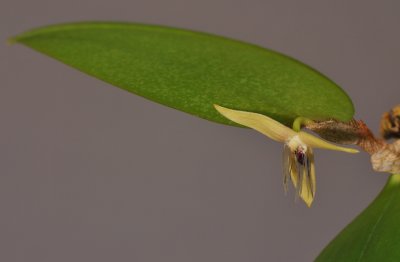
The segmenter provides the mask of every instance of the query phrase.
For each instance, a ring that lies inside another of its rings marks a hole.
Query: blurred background
[[[282,185],[282,145],[267,139],[254,131],[215,124],[151,102],[92,78],[23,46],[7,46],[6,38],[32,28],[55,23],[92,20],[141,22],[203,31],[253,43],[287,54],[321,71],[341,86],[353,99],[357,119],[363,119],[377,133],[381,114],[400,102],[398,77],[400,64],[399,1],[333,1],[189,0],[72,0],[66,1],[44,0],[2,0],[0,6],[0,127],[0,261],[14,262],[121,261],[221,262],[264,261],[312,261],[334,236],[374,199],[387,179],[387,175],[373,172],[367,154],[350,155],[316,149],[317,197],[311,209],[295,199],[293,192],[285,196]]]

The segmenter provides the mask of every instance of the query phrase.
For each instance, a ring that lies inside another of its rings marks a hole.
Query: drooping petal
[[[293,186],[297,189],[299,185],[299,182],[300,178],[297,165],[297,161],[293,152],[292,153],[290,159],[290,176]]]
[[[294,154],[291,150],[289,146],[285,143],[284,145],[283,158],[283,183],[285,192],[288,192],[289,180],[291,180],[294,188],[297,188],[299,179],[298,177],[298,173],[296,167],[296,160]]]
[[[303,163],[298,163],[299,169],[298,167],[298,171],[300,174],[301,180],[301,184],[299,190],[299,195],[307,205],[309,207],[310,207],[315,197],[316,183],[314,165],[313,153],[311,148],[308,148],[305,159]]]
[[[302,142],[310,147],[326,149],[340,151],[350,153],[358,153],[359,151],[355,149],[351,148],[348,148],[340,146],[330,143],[315,136],[310,134],[303,131],[301,131],[297,134]]]
[[[309,177],[305,174],[303,172],[302,176],[302,178],[300,190],[299,194],[308,207],[311,207],[311,205],[314,199],[314,195],[312,193],[310,186],[310,182]],[[304,170],[302,171],[305,172]]]
[[[315,172],[314,155],[312,149],[313,148],[309,148],[309,152],[310,154],[308,158],[309,158],[309,171],[311,182],[313,194],[315,197],[316,189],[316,177]]]
[[[242,125],[256,130],[274,140],[281,142],[285,142],[289,138],[297,134],[295,131],[289,128],[277,121],[271,118],[261,114],[250,112],[235,110],[226,108],[218,105],[214,105],[217,111],[227,118],[234,122]]]

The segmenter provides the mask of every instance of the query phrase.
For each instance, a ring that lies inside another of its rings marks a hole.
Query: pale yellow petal
[[[315,196],[316,190],[316,180],[315,171],[314,156],[311,148],[309,148],[309,153],[310,153],[309,157],[310,163],[310,171],[309,169],[310,175],[311,183],[313,195]]]
[[[348,148],[336,145],[328,142],[320,138],[310,134],[303,131],[299,131],[298,135],[301,141],[305,144],[310,147],[326,149],[340,151],[350,153],[358,153],[359,151],[355,149],[351,148]]]
[[[284,144],[283,159],[283,181],[285,193],[287,193],[289,184],[289,180],[291,180],[294,187],[295,188],[297,188],[298,184],[298,179],[299,181],[296,165],[296,160],[293,153],[288,145]]]
[[[300,192],[300,196],[309,208],[311,205],[314,199],[314,195],[312,191],[312,188],[310,178],[307,173],[306,169],[301,170],[303,171],[301,185]]]
[[[299,185],[299,174],[296,160],[292,153],[290,160],[290,174],[291,180],[293,184],[294,188],[296,188],[297,189]]]
[[[301,184],[299,190],[299,195],[309,208],[311,205],[315,197],[316,186],[316,182],[314,164],[314,159],[313,152],[311,148],[308,148],[307,152],[306,153],[306,157],[304,163],[304,165],[299,165],[299,169],[298,171],[300,174],[301,180]]]
[[[230,120],[234,122],[250,128],[254,129],[263,134],[276,141],[284,142],[291,137],[297,134],[295,131],[289,128],[277,121],[271,118],[261,114],[250,112],[235,110],[226,108],[218,105],[214,105],[217,111]]]

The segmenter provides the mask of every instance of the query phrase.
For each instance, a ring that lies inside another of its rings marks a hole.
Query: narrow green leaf
[[[268,115],[283,123],[290,125],[296,117],[301,116],[316,120],[332,118],[344,121],[350,120],[354,112],[352,102],[341,88],[321,74],[301,63],[284,55],[253,45],[213,35],[165,27],[126,23],[102,23],[81,23],[58,25],[36,29],[15,37],[10,41],[21,43],[104,81],[159,103],[209,120],[232,125],[236,125],[223,117],[213,108],[214,104],[245,111],[255,112]]]
[[[325,261],[340,262],[377,261],[400,261],[400,175],[392,175],[382,191],[374,201],[333,240],[322,252],[316,260],[320,262]]]

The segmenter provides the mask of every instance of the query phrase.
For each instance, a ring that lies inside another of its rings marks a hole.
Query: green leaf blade
[[[316,120],[333,119],[344,121],[350,120],[354,113],[352,102],[343,90],[324,76],[311,68],[291,58],[261,47],[213,35],[166,27],[124,23],[102,23],[80,23],[50,26],[33,30],[15,37],[13,41],[23,44],[97,78],[158,103],[216,122],[232,125],[237,125],[222,117],[213,107],[213,103],[239,110],[256,112],[270,116],[283,123],[290,125],[296,117],[301,116]]]
[[[352,262],[365,261],[400,261],[400,222],[400,175],[392,175],[382,191],[372,203],[355,219],[335,237],[316,259],[317,262],[334,261]]]

